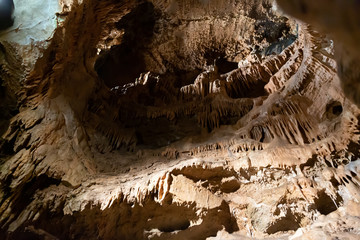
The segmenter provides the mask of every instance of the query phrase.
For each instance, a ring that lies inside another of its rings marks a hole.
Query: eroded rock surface
[[[359,106],[360,105],[359,88],[359,80],[360,71],[359,67],[360,59],[360,50],[358,42],[360,37],[358,24],[359,20],[359,16],[358,12],[360,8],[359,2],[355,1],[331,1],[331,2],[323,0],[319,1],[301,0],[278,0],[278,2],[283,9],[297,18],[313,25],[325,33],[329,34],[335,40],[336,56],[338,71],[342,81],[342,86],[346,95]]]
[[[0,76],[3,86],[0,90],[2,115],[0,121],[1,184],[0,199],[0,237],[6,239],[273,239],[294,239],[359,238],[360,165],[359,154],[359,109],[342,90],[333,40],[311,26],[278,12],[272,1],[189,1],[109,1],[60,1],[60,21],[49,44],[39,41],[24,46],[8,39],[1,41]]]

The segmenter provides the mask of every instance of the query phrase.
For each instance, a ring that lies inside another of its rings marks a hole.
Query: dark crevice
[[[162,227],[161,225],[158,229],[163,232],[173,232],[179,230],[183,230],[187,229],[190,225],[190,222],[187,218],[183,219],[179,217],[175,218],[174,218],[172,222],[164,222]]]
[[[236,176],[236,172],[233,170],[229,170],[221,168],[223,167],[209,168],[204,168],[201,166],[197,166],[195,167],[185,167],[181,169],[177,169],[173,170],[172,174],[176,175],[180,175],[181,174],[190,179],[196,182],[200,180],[210,180],[220,178],[224,178],[234,176]]]
[[[282,217],[279,219],[278,219],[273,223],[271,225],[266,231],[266,233],[271,234],[272,234],[283,231],[289,231],[291,230],[296,231],[299,227],[300,229],[301,216],[296,214],[292,213],[290,209],[288,209],[286,215],[287,216]]]
[[[349,145],[347,147],[347,151],[351,153],[351,161],[355,161],[359,159],[360,157],[360,144],[352,141],[350,141]]]
[[[310,144],[310,142],[307,136],[306,135],[305,131],[304,129],[298,121],[297,120],[297,125],[300,132],[303,140],[304,142],[304,144]]]
[[[314,167],[314,166],[317,161],[317,155],[313,155],[312,157],[308,159],[306,163],[302,164],[300,164],[300,169],[302,170],[305,169],[303,168],[307,166],[310,167]]]
[[[7,0],[5,1],[1,1],[0,8],[0,30],[3,30],[8,28],[12,26],[14,22],[14,18],[13,15],[15,7],[14,6],[13,0]]]
[[[318,193],[318,197],[314,199],[315,204],[315,208],[322,214],[327,215],[332,212],[337,210],[337,205],[338,207],[341,201],[342,203],[342,199],[340,195],[337,195],[337,199],[333,200],[330,196],[326,194],[325,190],[323,190]]]
[[[10,123],[10,119],[16,115],[19,111],[17,104],[17,101],[14,93],[11,92],[6,86],[6,84],[2,78],[0,76],[0,132],[0,158],[8,155],[12,155],[14,153],[13,150],[13,146],[15,139],[11,143],[5,140],[1,137],[8,130]],[[0,66],[0,74],[1,72],[1,64]]]
[[[27,183],[20,189],[16,189],[16,191],[13,202],[13,210],[12,212],[14,216],[19,216],[24,209],[30,204],[36,191],[45,189],[46,188],[52,185],[59,185],[61,181],[57,179],[51,178],[44,174],[39,176],[38,176]],[[8,197],[11,193],[7,193]]]
[[[132,83],[142,73],[147,71],[144,59],[143,52],[146,51],[146,47],[151,43],[156,21],[158,17],[153,4],[145,1],[145,3],[141,4],[125,16],[118,22],[116,24],[117,29],[125,31],[121,45],[114,46],[108,51],[101,54],[95,64],[95,69],[100,77],[110,89],[116,86],[121,87],[128,83]]]
[[[332,177],[330,180],[331,183],[334,187],[335,188],[337,189],[340,184],[335,178],[336,177]]]
[[[257,80],[255,83],[251,83],[250,87],[245,86],[249,83],[241,82],[244,80],[236,80],[238,81],[233,88],[226,87],[226,91],[228,95],[228,96],[234,99],[243,98],[255,98],[263,96],[267,96],[268,94],[264,88],[267,83],[261,80]]]
[[[129,127],[134,127],[136,130],[137,143],[139,147],[145,146],[143,147],[155,148],[162,147],[174,142],[178,141],[186,137],[196,135],[201,133],[201,127],[197,124],[197,120],[195,117],[179,118],[175,121],[171,121],[163,117],[164,118],[152,119],[144,119],[141,121],[134,121],[135,125]]]
[[[173,72],[166,73],[164,76],[164,78],[174,78],[174,87],[176,88],[180,88],[187,85],[193,84],[198,75],[204,70],[200,69],[196,69],[191,71],[187,71],[178,69],[174,69]]]
[[[238,64],[239,63],[228,60],[224,51],[221,48],[217,49],[211,49],[206,52],[204,56],[206,60],[206,64],[208,65],[212,65],[216,66],[219,73],[220,74],[224,74],[229,72],[233,70],[238,68]]]
[[[342,104],[338,101],[331,101],[326,107],[326,118],[328,118],[330,120],[334,119],[342,114],[343,110]]]

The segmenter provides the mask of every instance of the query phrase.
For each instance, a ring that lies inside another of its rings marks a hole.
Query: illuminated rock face
[[[42,41],[45,41],[51,38],[52,33],[56,27],[58,22],[62,22],[62,15],[55,15],[60,9],[59,1],[55,0],[42,1],[38,0],[31,0],[30,2],[25,0],[2,0],[0,4],[0,16],[1,20],[0,27],[1,30],[0,35],[0,39],[24,45],[30,46],[34,44],[38,44]],[[14,7],[12,16],[4,13],[3,9],[9,8],[13,2]],[[46,41],[40,44],[45,47],[46,45]],[[6,23],[5,27],[1,26]],[[10,21],[5,19],[13,19]]]
[[[1,51],[1,108],[4,113],[0,122],[1,175],[0,208],[1,238],[22,239],[239,239],[253,238],[292,239],[359,238],[359,173],[359,109],[343,94],[334,55],[334,42],[312,27],[280,15],[270,1],[147,1],[88,1],[80,3],[61,1],[66,19],[56,30],[50,43],[27,46],[3,41]]]

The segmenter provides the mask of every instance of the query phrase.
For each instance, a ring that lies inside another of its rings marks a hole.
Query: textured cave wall
[[[143,1],[85,1],[60,1],[59,23],[48,42],[39,41],[24,45],[7,39],[1,39],[1,107],[0,134],[1,171],[0,212],[1,238],[10,239],[232,239],[261,238],[290,239],[359,238],[359,110],[342,90],[334,46],[339,46],[313,27],[277,12],[272,1],[165,1],[161,0]]]
[[[359,2],[355,1],[297,1],[299,0],[286,1],[280,0],[278,2],[287,12],[295,17],[313,25],[325,33],[330,35],[336,42],[336,54],[335,54],[338,65],[338,74],[340,75],[342,82],[342,86],[347,96],[359,106],[360,102],[358,81],[360,72],[359,67],[360,57],[359,43],[359,17],[358,12],[360,8]]]

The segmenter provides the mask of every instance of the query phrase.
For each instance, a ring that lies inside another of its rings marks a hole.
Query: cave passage
[[[100,77],[109,88],[119,86],[121,87],[128,83],[134,82],[137,77],[142,73],[147,71],[143,53],[151,42],[157,17],[153,4],[149,2],[142,3],[125,16],[118,22],[116,24],[116,29],[124,31],[122,42],[120,45],[112,46],[111,49],[100,54],[100,56],[95,64],[95,69]]]

